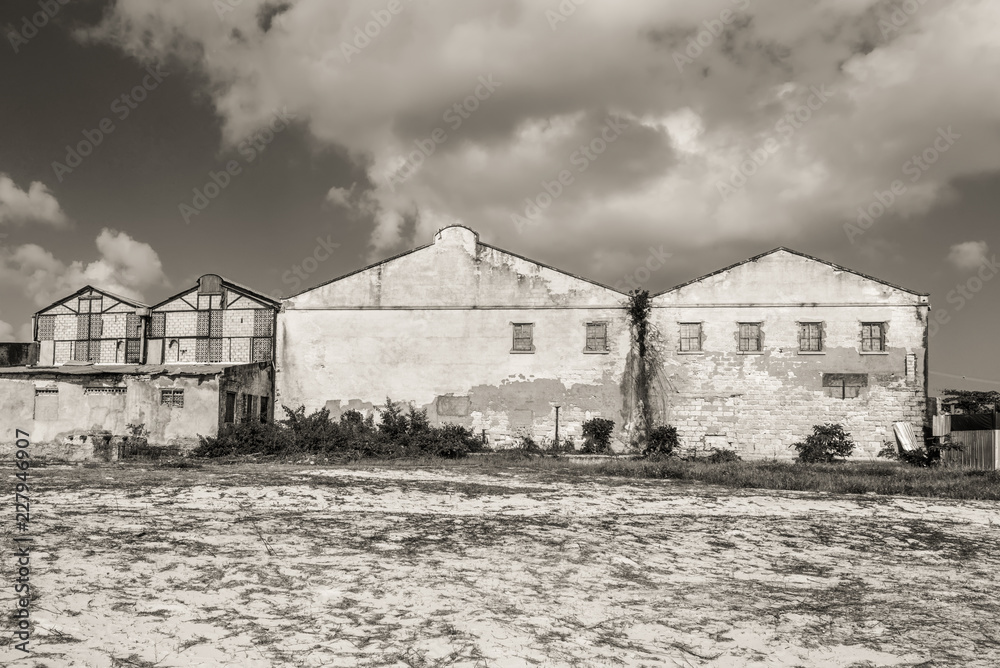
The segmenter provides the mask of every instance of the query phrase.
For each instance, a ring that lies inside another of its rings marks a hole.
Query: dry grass
[[[613,462],[587,467],[551,460],[513,466],[480,459],[430,468],[413,462],[331,469],[284,465],[205,465],[197,470],[157,466],[52,467],[35,471],[33,521],[40,543],[31,565],[42,595],[34,604],[33,657],[21,660],[10,646],[0,647],[0,664],[34,666],[673,666],[996,666],[1000,661],[994,626],[999,612],[994,583],[1000,560],[996,505],[985,502],[737,490],[652,478]],[[618,465],[615,477],[595,476],[592,471]]]

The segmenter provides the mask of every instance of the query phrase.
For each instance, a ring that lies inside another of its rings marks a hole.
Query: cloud
[[[984,241],[971,241],[952,245],[947,258],[957,269],[965,271],[972,271],[983,265],[987,261],[989,249],[988,244]]]
[[[104,228],[95,240],[101,258],[87,263],[77,260],[66,264],[37,244],[25,244],[10,250],[0,249],[0,277],[6,283],[20,287],[38,306],[44,306],[88,284],[137,300],[142,300],[144,291],[152,287],[169,284],[157,253],[147,244],[135,240],[126,233]]]
[[[517,248],[545,247],[587,263],[603,250],[667,238],[678,251],[742,242],[783,244],[799,236],[836,230],[900,178],[907,186],[886,217],[901,221],[925,212],[950,195],[954,179],[1000,170],[1000,90],[993,74],[1000,69],[1000,4],[992,0],[934,0],[906,4],[867,0],[663,2],[659,0],[590,0],[554,26],[546,12],[560,3],[508,0],[409,3],[383,25],[371,22],[385,2],[297,0],[264,30],[265,2],[246,0],[222,17],[204,0],[119,0],[99,25],[80,34],[85,38],[110,43],[141,60],[176,58],[203,77],[223,126],[224,142],[233,143],[268,121],[274,109],[286,106],[321,145],[344,147],[369,178],[359,193],[334,189],[328,199],[339,206],[365,200],[375,252],[426,241],[441,220],[461,220],[501,246],[519,236]],[[950,127],[960,137],[914,180],[904,171],[907,162],[933,145],[939,129]],[[724,198],[719,191],[747,163],[754,169],[743,188]],[[612,144],[602,134],[610,116],[629,124]],[[758,167],[748,162],[770,139],[779,147]],[[675,56],[706,40],[708,44],[679,70]],[[539,210],[525,226],[514,225],[513,214],[528,218],[532,201]],[[736,18],[717,26],[726,9]],[[814,104],[820,88],[828,93],[821,105]],[[557,181],[564,171],[573,179],[567,186]],[[482,81],[495,82],[486,97]]]
[[[0,341],[9,341],[13,339],[14,334],[14,330],[12,326],[8,323],[0,319]]]
[[[68,221],[57,200],[43,183],[36,181],[31,183],[27,191],[21,190],[7,174],[0,173],[0,224],[11,224],[22,225],[28,223],[39,223],[60,226],[65,225]]]

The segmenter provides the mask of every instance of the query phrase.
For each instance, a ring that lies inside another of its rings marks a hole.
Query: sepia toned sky
[[[0,339],[28,339],[27,321],[36,309],[88,283],[154,303],[211,271],[275,296],[286,296],[429,240],[436,229],[458,221],[478,230],[483,241],[626,290],[636,285],[656,292],[777,246],[787,246],[930,294],[936,320],[931,339],[932,387],[1000,388],[1000,362],[995,343],[1000,316],[1000,267],[994,267],[1000,183],[1000,4],[993,0],[561,0],[72,0],[4,0],[0,19]]]

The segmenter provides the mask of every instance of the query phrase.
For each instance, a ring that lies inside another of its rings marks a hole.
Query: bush
[[[679,447],[679,441],[676,428],[671,425],[661,425],[652,429],[647,436],[646,444],[642,452],[642,457],[668,457],[672,455],[675,449]]]
[[[594,418],[584,422],[582,426],[582,432],[584,439],[582,452],[588,454],[606,454],[611,452],[610,443],[610,438],[614,428],[614,421],[606,418]]]
[[[742,461],[738,454],[735,451],[727,449],[717,449],[713,448],[712,452],[706,459],[709,463],[716,464]]]
[[[877,453],[877,457],[904,462],[912,466],[921,467],[928,467],[940,464],[942,453],[951,450],[961,450],[963,445],[951,442],[950,436],[936,437],[925,435],[924,445],[911,451],[901,450],[893,439],[885,441],[882,449]]]
[[[836,457],[849,457],[853,451],[855,444],[849,433],[846,433],[841,424],[826,424],[813,426],[813,433],[803,442],[798,442],[792,445],[799,452],[798,457],[801,462],[833,462]]]
[[[373,416],[364,417],[356,410],[345,411],[338,420],[332,420],[328,409],[324,408],[306,416],[304,406],[293,410],[283,406],[286,418],[275,423],[264,424],[253,422],[225,426],[217,437],[200,437],[200,445],[190,454],[197,457],[220,457],[258,454],[267,456],[322,455],[353,459],[364,457],[388,458],[430,456],[457,458],[483,449],[482,444],[469,429],[458,425],[446,424],[440,427],[431,427],[425,410],[418,410],[411,406],[405,411],[388,400],[379,411],[382,420],[376,426]]]

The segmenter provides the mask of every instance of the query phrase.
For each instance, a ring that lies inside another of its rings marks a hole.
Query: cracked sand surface
[[[486,475],[461,467],[432,470],[236,466],[169,470],[55,468],[38,470],[34,477],[32,582],[37,586],[31,656],[0,645],[0,664],[20,666],[767,666],[1000,666],[995,576],[1000,570],[997,503],[722,489],[665,481],[571,478],[521,472]],[[3,607],[13,609],[13,586],[3,587]]]

